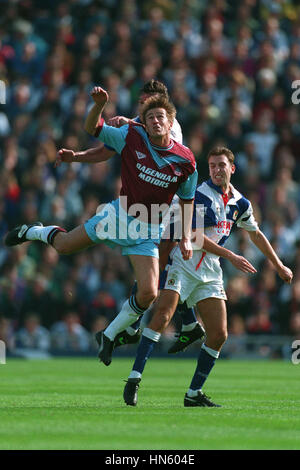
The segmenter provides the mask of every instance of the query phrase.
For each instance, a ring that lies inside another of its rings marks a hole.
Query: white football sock
[[[48,226],[44,227],[40,226],[34,226],[29,228],[26,233],[26,239],[32,241],[38,240],[39,241],[46,243],[48,243],[48,237],[51,232],[54,229],[59,227],[55,225],[51,225],[53,226]]]
[[[187,325],[183,324],[182,327],[182,331],[190,331],[195,328],[195,327],[198,323],[199,322],[194,322],[192,323],[191,323]]]
[[[129,300],[126,300],[123,305],[121,310],[117,316],[104,331],[105,336],[107,336],[112,342],[116,335],[123,330],[136,321],[140,315],[140,313],[138,314],[133,310],[129,304]]]

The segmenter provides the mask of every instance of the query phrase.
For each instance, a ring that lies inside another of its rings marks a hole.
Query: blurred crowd
[[[242,230],[236,230],[226,246],[247,257],[257,268],[258,274],[249,276],[240,273],[227,263],[222,262],[228,298],[229,332],[234,335],[255,334],[286,334],[300,337],[300,106],[292,100],[294,82],[300,79],[300,6],[297,0],[132,0],[42,0],[1,0],[0,5],[0,78],[1,82],[0,111],[0,235],[0,336],[10,348],[30,342],[31,330],[44,347],[87,349],[92,332],[107,326],[127,297],[134,281],[128,260],[104,245],[67,257],[59,257],[53,248],[42,244],[24,244],[8,251],[3,244],[3,238],[10,227],[39,220],[45,224],[54,223],[70,229],[94,215],[98,204],[117,197],[120,187],[120,162],[117,156],[102,164],[64,164],[54,167],[57,149],[64,147],[77,151],[98,145],[83,129],[84,118],[91,103],[90,92],[95,83],[109,91],[110,100],[105,109],[106,120],[116,115],[135,117],[139,92],[144,83],[155,77],[167,85],[183,131],[184,143],[192,149],[197,161],[200,182],[208,177],[206,154],[215,144],[225,144],[235,153],[237,170],[232,183],[252,201],[257,220],[279,255],[294,272],[293,285],[284,285]],[[177,315],[166,333],[172,335],[181,323]],[[74,340],[65,332],[77,330]]]

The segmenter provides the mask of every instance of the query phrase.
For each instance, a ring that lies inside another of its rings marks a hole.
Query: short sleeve
[[[179,187],[176,193],[179,197],[181,199],[186,200],[190,200],[194,199],[198,181],[198,173],[196,169]]]
[[[248,207],[239,218],[236,223],[239,228],[242,228],[248,231],[255,231],[258,229],[258,225],[256,221],[253,213],[253,209],[251,204],[249,201],[249,205]]]
[[[129,125],[126,125],[118,128],[106,125],[107,124],[103,123],[100,130],[98,134],[98,139],[103,142],[107,146],[109,146],[111,150],[115,150],[119,154],[121,153],[126,144],[126,139],[128,132]]]

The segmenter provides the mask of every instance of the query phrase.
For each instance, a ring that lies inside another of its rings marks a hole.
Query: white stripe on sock
[[[190,397],[196,397],[198,395],[198,391],[201,391],[201,389],[194,390],[190,389],[188,389],[187,394]]]
[[[202,345],[202,349],[203,349],[211,356],[217,359],[219,357],[220,353],[219,351],[213,349],[208,347],[204,344]]]
[[[144,336],[156,342],[158,342],[160,340],[161,334],[149,328],[145,328],[143,331],[143,336]]]
[[[142,376],[143,375],[139,372],[134,370],[132,370],[128,378],[141,378]]]
[[[182,327],[182,331],[185,332],[193,330],[198,323],[199,322],[195,322],[185,325],[183,323]]]

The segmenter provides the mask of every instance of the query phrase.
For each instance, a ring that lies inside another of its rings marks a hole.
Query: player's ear
[[[235,164],[232,164],[232,169],[231,173],[234,174],[236,170],[236,168]]]

